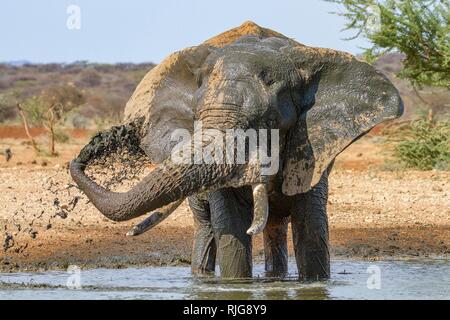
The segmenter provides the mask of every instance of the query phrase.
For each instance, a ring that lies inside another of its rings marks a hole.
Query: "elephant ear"
[[[391,83],[371,66],[348,54],[332,50],[307,47],[300,44],[283,49],[286,55],[294,63],[300,79],[293,91],[293,99],[298,108],[298,120],[295,126],[290,130],[285,161],[283,169],[283,194],[292,195],[306,192],[317,183],[331,161],[351,143],[376,125],[384,121],[398,117],[403,113],[403,105],[398,92]]]
[[[145,75],[125,107],[124,116],[125,123],[138,118],[143,118],[141,146],[153,163],[159,163],[168,158],[173,147],[176,142],[171,141],[171,135],[174,129],[182,128],[193,132],[194,113],[193,95],[198,88],[197,77],[201,66],[212,49],[206,45],[200,45],[173,53]]]

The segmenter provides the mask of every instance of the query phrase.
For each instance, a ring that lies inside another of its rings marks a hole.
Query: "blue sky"
[[[307,45],[332,48],[358,54],[367,43],[364,39],[349,41],[341,40],[348,34],[340,32],[344,25],[343,18],[328,13],[337,9],[336,5],[319,0],[228,0],[224,1],[204,0],[129,0],[125,1],[97,0],[41,0],[37,1],[23,0],[9,0],[0,2],[0,61],[27,60],[33,62],[72,62],[78,60],[109,63],[118,62],[159,62],[170,53],[185,47],[195,45],[221,32],[251,20],[262,26],[276,30]],[[77,30],[69,30],[66,25],[69,15],[66,11],[69,5],[78,5],[81,10],[81,28]]]

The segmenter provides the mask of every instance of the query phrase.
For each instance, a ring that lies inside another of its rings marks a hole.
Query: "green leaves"
[[[404,136],[402,141],[397,145],[395,151],[398,158],[408,167],[416,168],[422,170],[430,170],[435,169],[446,170],[450,170],[450,125],[448,122],[436,123],[426,120],[420,120],[411,123],[403,132]]]
[[[364,54],[368,61],[372,61],[386,52],[399,51],[405,54],[404,67],[399,76],[409,80],[416,86],[430,85],[450,88],[450,32],[449,21],[450,17],[449,0],[331,0],[325,1],[341,4],[346,11],[337,14],[345,17],[347,21],[345,30],[353,29],[357,31],[356,35],[348,40],[361,36],[365,37],[372,43],[372,47],[365,49]],[[374,5],[378,7],[380,26],[376,31],[366,28],[369,18],[368,9]]]

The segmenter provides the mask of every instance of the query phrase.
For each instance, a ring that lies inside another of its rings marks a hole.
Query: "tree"
[[[7,113],[14,108],[16,108],[20,116],[27,136],[32,146],[36,153],[38,153],[39,149],[36,142],[30,132],[28,123],[27,118],[23,109],[20,102],[20,96],[16,91],[11,93],[5,94],[0,95],[0,114],[3,112]]]
[[[450,32],[449,21],[450,15],[449,0],[324,0],[326,1],[341,4],[345,8],[345,12],[335,13],[346,18],[347,22],[344,30],[354,29],[358,32],[347,41],[361,36],[366,37],[373,46],[364,50],[364,55],[367,60],[371,61],[383,54],[394,51],[401,51],[405,56],[403,70],[398,74],[401,78],[408,79],[416,88],[425,85],[430,85],[450,88]]]
[[[38,147],[36,142],[30,132],[28,123],[27,118],[23,109],[20,103],[18,101],[16,104],[16,107],[22,120],[26,134],[32,146],[36,153],[37,153],[40,151]]]
[[[65,85],[48,88],[50,89],[42,92],[41,95],[31,97],[24,101],[21,108],[24,114],[23,119],[29,118],[33,124],[43,126],[49,134],[49,151],[52,156],[56,155],[55,146],[56,135],[55,130],[56,126],[63,120],[65,114],[84,103],[84,97],[80,91],[73,85]]]

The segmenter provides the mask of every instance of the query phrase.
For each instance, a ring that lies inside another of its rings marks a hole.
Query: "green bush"
[[[450,170],[450,123],[446,122],[436,122],[425,120],[418,120],[410,123],[407,127],[402,130],[404,135],[402,141],[398,143],[395,149],[395,155],[408,167],[423,170],[430,170],[434,169],[443,170]]]

